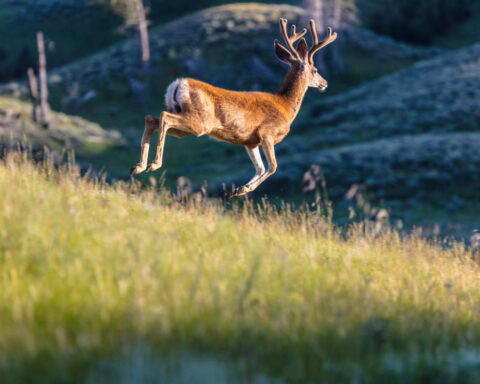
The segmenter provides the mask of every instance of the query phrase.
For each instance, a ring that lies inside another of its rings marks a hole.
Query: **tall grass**
[[[477,382],[480,376],[478,352],[480,337],[478,313],[480,307],[479,268],[473,256],[458,243],[446,250],[416,237],[402,238],[394,232],[370,235],[355,227],[344,237],[315,213],[279,212],[265,206],[260,215],[247,206],[229,211],[214,203],[178,203],[159,188],[140,191],[138,186],[121,183],[112,186],[80,176],[72,165],[58,171],[47,162],[38,165],[10,154],[0,165],[0,383],[41,382],[118,382],[122,366],[139,348],[149,350],[149,372],[165,360],[187,355],[211,357],[242,367],[239,381],[256,382],[252,373],[265,375],[257,382],[318,383],[420,383]],[[119,363],[105,376],[94,375],[115,360]],[[200,375],[188,382],[214,382]],[[179,369],[189,369],[187,365],[175,365]]]

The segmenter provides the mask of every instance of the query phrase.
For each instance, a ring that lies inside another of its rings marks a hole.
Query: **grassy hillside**
[[[120,132],[112,130],[106,131],[97,124],[87,121],[82,118],[55,112],[50,112],[50,125],[47,130],[32,121],[32,108],[31,103],[22,101],[11,97],[0,96],[0,142],[5,146],[14,147],[21,143],[31,146],[37,149],[46,146],[51,149],[74,149],[81,153],[85,153],[90,151],[97,152],[106,148],[125,144]]]
[[[58,172],[46,164],[36,167],[12,154],[0,163],[0,315],[0,379],[2,383],[39,382],[148,382],[160,379],[173,383],[291,383],[324,382],[347,383],[476,383],[480,375],[476,351],[480,345],[478,322],[478,267],[475,256],[456,243],[445,249],[415,237],[402,238],[380,226],[375,232],[354,228],[343,238],[318,213],[277,213],[266,205],[254,212],[248,207],[227,211],[215,202],[198,198],[182,205],[155,188],[141,192],[134,186],[122,183],[112,186],[78,177],[74,167]]]

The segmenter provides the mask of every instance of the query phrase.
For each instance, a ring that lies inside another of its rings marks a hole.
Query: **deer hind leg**
[[[263,163],[262,160],[259,147],[256,147],[252,149],[248,147],[245,147],[248,154],[255,168],[256,172],[254,176],[246,185],[252,184],[254,182],[265,172],[265,168]]]
[[[264,169],[263,164],[260,156],[259,147],[254,148],[257,150],[258,158],[260,161],[261,166],[259,170],[255,164],[255,161],[249,151],[247,150],[256,168],[257,172],[255,176],[245,185],[236,189],[232,195],[233,196],[241,196],[253,191],[266,179],[273,174],[274,174],[277,168],[277,164],[275,156],[273,139],[269,137],[261,138],[261,145],[267,160],[268,166],[267,170]],[[256,159],[256,155],[254,151],[253,154]]]
[[[160,116],[158,128],[159,132],[158,141],[155,158],[153,162],[148,165],[146,172],[150,172],[154,171],[158,169],[162,166],[163,152],[165,142],[165,138],[168,130],[174,127],[177,138],[179,131],[186,133],[182,136],[186,136],[194,133],[188,126],[187,122],[182,115],[175,114],[167,112],[163,112]]]
[[[138,174],[146,170],[147,166],[148,155],[151,137],[154,131],[158,129],[159,123],[159,119],[156,118],[150,115],[145,115],[145,128],[142,136],[141,145],[141,151],[140,162],[135,165],[135,166],[131,168],[130,173],[131,175]]]

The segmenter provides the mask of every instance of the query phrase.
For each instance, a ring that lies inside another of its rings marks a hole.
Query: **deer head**
[[[280,26],[282,34],[288,49],[275,40],[274,44],[276,56],[282,61],[290,65],[293,72],[308,85],[306,87],[314,87],[323,92],[327,88],[328,84],[326,80],[318,73],[318,69],[315,66],[313,59],[314,54],[318,51],[334,41],[337,37],[337,33],[332,33],[332,29],[328,27],[328,35],[323,41],[319,42],[318,39],[314,20],[310,20],[310,27],[313,43],[309,50],[304,36],[308,30],[304,29],[297,34],[295,25],[291,25],[291,32],[290,37],[287,32],[287,20],[282,18],[280,21]],[[300,40],[295,49],[294,44],[299,38]]]

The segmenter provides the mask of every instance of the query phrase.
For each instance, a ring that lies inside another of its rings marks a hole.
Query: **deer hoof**
[[[153,162],[149,164],[146,170],[147,174],[148,172],[152,172],[160,168],[161,168],[162,164],[161,163]]]
[[[250,188],[249,188],[246,186],[241,186],[243,187],[236,188],[232,194],[231,197],[236,197],[245,195],[250,192]]]
[[[135,166],[131,168],[130,173],[130,175],[133,175],[141,173],[146,170],[146,166],[140,163]]]

